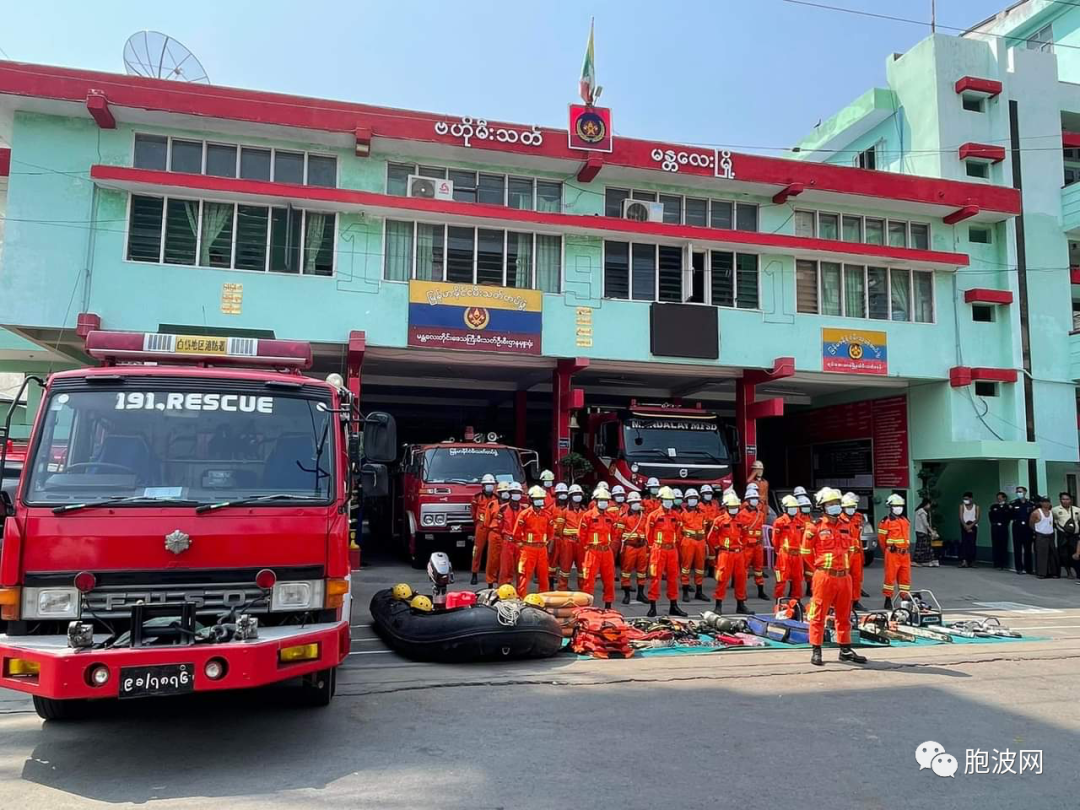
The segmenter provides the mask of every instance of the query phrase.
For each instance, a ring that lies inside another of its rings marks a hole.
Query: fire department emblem
[[[862,346],[856,343],[849,344],[848,354],[851,359],[858,360],[862,358],[863,354],[863,350]]]
[[[180,554],[187,550],[191,544],[191,539],[189,535],[178,529],[165,536],[165,546],[166,550],[174,554]]]
[[[482,307],[468,307],[464,313],[464,320],[465,324],[469,329],[476,330],[480,330],[486,328],[490,322],[490,315],[487,309]]]
[[[579,116],[575,124],[575,133],[579,139],[589,144],[598,144],[605,140],[608,132],[603,118],[594,112],[585,112]]]

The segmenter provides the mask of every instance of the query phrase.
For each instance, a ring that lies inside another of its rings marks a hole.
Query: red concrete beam
[[[949,225],[953,225],[977,215],[981,211],[978,205],[967,205],[942,218],[943,222]]]
[[[987,381],[1007,383],[1015,383],[1018,378],[1018,372],[1014,369],[982,367],[972,367],[958,366],[950,369],[950,385],[955,388],[968,386],[974,381]]]
[[[978,303],[1000,305],[1010,305],[1013,301],[1013,292],[1006,290],[1000,290],[984,288],[973,288],[965,291],[964,296],[965,303]]]
[[[996,163],[1003,161],[1005,157],[1005,148],[999,145],[987,144],[972,142],[968,142],[961,145],[958,150],[958,155],[960,160],[965,160],[971,158]]]
[[[89,113],[101,129],[116,129],[116,120],[109,107],[108,101],[105,95],[102,91],[92,90],[88,94],[86,100],[86,106]]]
[[[577,175],[578,182],[589,183],[598,175],[604,164],[603,156],[595,153],[590,153]]]
[[[94,313],[86,312],[77,314],[76,335],[82,338],[84,341],[91,331],[96,331],[101,329],[101,320],[100,316]]]
[[[367,157],[370,155],[373,130],[369,127],[357,127],[355,131],[355,155],[358,157]]]
[[[5,177],[9,176],[10,172],[11,152],[10,148],[0,148],[0,177]]]
[[[801,183],[792,183],[772,197],[772,202],[777,205],[783,204],[791,198],[800,195],[805,189],[805,185]]]
[[[1004,87],[1000,81],[970,76],[964,76],[955,82],[955,93],[960,94],[966,92],[977,93],[992,97],[999,95]]]

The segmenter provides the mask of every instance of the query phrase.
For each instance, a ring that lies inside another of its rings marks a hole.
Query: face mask
[[[534,507],[541,508],[545,505],[545,501],[542,499],[534,499],[533,502]]]
[[[597,508],[602,511],[609,509],[610,502],[606,500],[601,500],[596,503]]]
[[[522,495],[519,493],[512,493],[510,497],[513,502],[518,502],[522,499]]]
[[[740,510],[739,507],[728,507],[728,510],[729,514],[733,515],[737,515]]]
[[[686,501],[688,507],[696,507],[698,504],[698,499],[691,498]]]
[[[1018,490],[1017,489],[1016,494],[1019,499],[1024,499],[1026,495],[1026,491],[1022,490]]]
[[[616,495],[614,499],[616,503],[617,503],[621,504],[625,502],[625,496],[620,495]]]
[[[674,506],[674,501],[670,500],[662,500],[662,507],[665,509],[670,509]]]
[[[756,508],[759,503],[759,498],[749,498],[748,503],[752,508]]]
[[[557,495],[557,500],[562,501],[566,501],[568,497],[566,493],[560,493],[558,494]]]
[[[549,489],[553,487],[553,482],[551,481],[544,481],[542,486],[546,489]]]
[[[832,516],[837,516],[842,512],[842,507],[838,504],[832,504],[825,507],[825,511],[827,515]]]
[[[494,490],[494,485],[487,484],[483,487],[485,495],[486,494],[491,494]]]
[[[800,508],[803,514],[810,514],[812,510],[810,506],[801,506]]]
[[[844,507],[843,511],[848,515],[851,516],[855,514],[856,508],[854,507]]]
[[[581,503],[583,499],[583,496],[579,494],[574,494],[571,499],[574,503]]]
[[[891,508],[893,514],[898,516],[903,513],[903,506],[895,506]]]
[[[676,499],[674,503],[676,507],[681,507],[683,503],[682,499]]]
[[[799,512],[798,507],[789,507],[785,510],[789,516],[794,516]]]
[[[630,504],[631,511],[640,511],[642,507],[641,502],[635,502]]]
[[[972,499],[968,498],[964,498],[962,502],[966,505],[970,505],[972,503]]]
[[[705,502],[709,502],[713,499],[713,494],[708,492],[702,494],[702,498]]]
[[[658,493],[659,489],[655,487],[650,487],[648,490],[650,494],[652,497],[656,497]]]
[[[504,501],[509,501],[510,497],[510,495],[508,492],[504,492],[500,494],[500,499]]]

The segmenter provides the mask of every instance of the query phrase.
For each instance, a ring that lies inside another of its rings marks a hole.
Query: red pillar
[[[741,440],[741,456],[736,459],[734,484],[739,488],[746,481],[749,468],[757,458],[757,419],[783,415],[783,398],[775,398],[756,402],[756,385],[792,376],[795,368],[794,358],[783,357],[775,359],[772,370],[747,369],[736,383],[736,424]]]
[[[523,390],[515,391],[514,406],[514,422],[515,426],[514,441],[516,447],[524,447],[526,442],[527,414],[527,392]]]
[[[361,388],[361,369],[366,347],[366,336],[364,331],[352,330],[349,334],[347,354],[347,386],[358,406]]]
[[[588,367],[590,361],[586,358],[563,358],[557,361],[557,365],[553,373],[552,398],[552,446],[551,450],[552,468],[558,481],[563,480],[563,472],[560,461],[570,452],[570,421],[571,411],[583,407],[583,391],[571,388],[571,379],[573,375]]]

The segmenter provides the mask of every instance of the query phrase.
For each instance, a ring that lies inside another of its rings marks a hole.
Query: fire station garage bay
[[[1040,384],[1027,394],[1018,375],[1016,281],[1007,271],[1020,195],[1011,188],[618,137],[610,129],[618,110],[571,106],[567,129],[496,122],[475,111],[446,115],[80,71],[0,62],[0,130],[12,145],[0,187],[6,221],[0,257],[0,371],[38,372],[88,364],[83,339],[93,329],[305,340],[314,347],[313,375],[359,371],[362,409],[390,411],[398,422],[403,461],[413,445],[455,440],[523,447],[530,480],[549,467],[560,479],[641,486],[649,475],[684,486],[733,481],[740,492],[750,463],[761,458],[773,491],[831,485],[856,491],[873,519],[893,490],[912,498],[929,479],[945,504],[969,488],[985,503],[1000,489],[1020,483],[1039,488],[1076,470],[1076,429],[1054,444],[1029,439],[1028,420],[1076,425],[1074,386]],[[998,237],[969,252],[968,226],[974,222]]]

